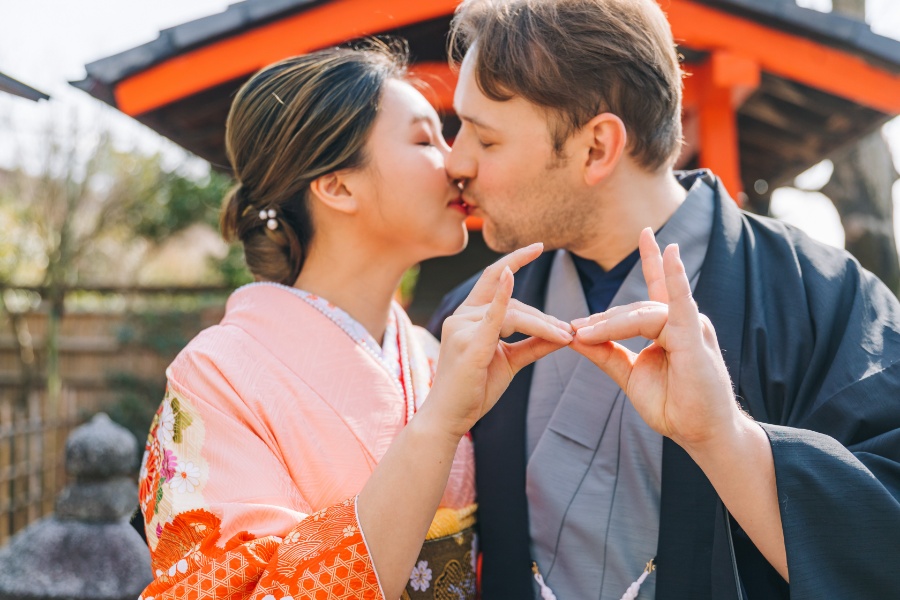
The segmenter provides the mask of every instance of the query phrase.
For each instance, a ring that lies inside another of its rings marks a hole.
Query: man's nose
[[[467,150],[467,145],[464,139],[457,137],[453,142],[450,153],[446,160],[446,167],[449,177],[454,180],[463,181],[474,177],[476,170],[476,164],[472,155]]]

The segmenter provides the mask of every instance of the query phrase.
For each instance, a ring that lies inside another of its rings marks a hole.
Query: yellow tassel
[[[426,540],[436,539],[442,537],[455,534],[474,525],[476,521],[476,516],[477,504],[472,504],[461,509],[439,508],[426,536]]]

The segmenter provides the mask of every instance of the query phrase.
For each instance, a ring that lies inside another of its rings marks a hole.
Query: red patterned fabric
[[[204,598],[279,600],[288,597],[298,600],[351,598],[378,599],[382,596],[356,517],[354,501],[349,500],[303,519],[283,539],[273,536],[253,539],[247,534],[235,536],[221,548],[216,545],[220,531],[218,518],[203,509],[181,514],[165,526],[152,560],[158,578],[142,593],[141,600],[156,600],[166,598],[189,600]]]

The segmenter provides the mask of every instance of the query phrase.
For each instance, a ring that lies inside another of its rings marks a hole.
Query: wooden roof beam
[[[724,50],[755,60],[763,70],[875,109],[890,116],[900,113],[900,75],[875,66],[854,55],[802,37],[793,35],[689,0],[662,0],[661,5],[666,12],[676,41],[695,50],[707,51]]]
[[[758,63],[748,57],[724,50],[715,50],[703,64],[685,65],[689,75],[685,80],[684,99],[685,121],[692,119],[696,121],[696,132],[685,136],[695,148],[700,166],[712,169],[721,179],[734,198],[739,201],[743,187],[740,169],[740,156],[738,142],[737,111],[760,84],[761,72]]]

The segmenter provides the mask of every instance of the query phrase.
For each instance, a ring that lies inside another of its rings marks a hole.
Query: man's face
[[[532,103],[517,97],[505,102],[492,101],[482,93],[475,80],[474,51],[470,51],[462,63],[454,100],[455,108],[462,124],[447,162],[449,175],[464,182],[464,199],[473,209],[472,214],[483,219],[483,234],[486,242],[494,251],[507,252],[535,242],[543,242],[546,248],[568,248],[580,244],[585,214],[584,182],[577,157],[559,157],[553,148],[547,113]]]

